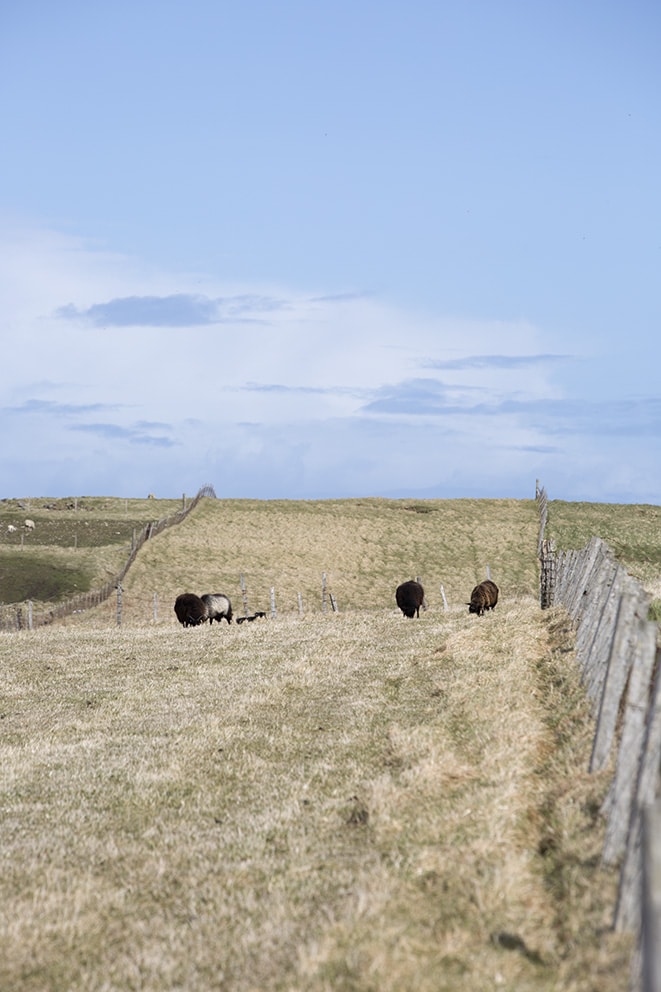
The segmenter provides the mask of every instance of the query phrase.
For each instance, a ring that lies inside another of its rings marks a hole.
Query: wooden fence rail
[[[613,780],[601,811],[607,822],[602,860],[604,864],[620,864],[620,877],[612,924],[616,930],[632,932],[637,937],[631,972],[631,992],[661,992],[661,833],[653,827],[661,824],[661,660],[658,625],[648,620],[651,597],[615,560],[606,544],[596,536],[579,551],[558,551],[544,536],[547,508],[546,493],[538,487],[537,497],[540,508],[540,602],[542,607],[563,606],[574,624],[576,658],[596,722],[589,770],[598,772],[614,759]]]
[[[203,497],[217,498],[213,486],[205,484],[198,492],[194,498],[175,513],[156,521],[148,523],[138,535],[134,535],[128,559],[117,575],[98,589],[69,598],[47,610],[37,613],[33,612],[31,603],[18,603],[0,609],[0,630],[18,630],[47,625],[58,619],[98,606],[106,600],[119,588],[139,551],[147,541],[166,529],[183,521]]]

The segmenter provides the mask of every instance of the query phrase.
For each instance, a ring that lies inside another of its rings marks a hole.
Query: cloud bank
[[[52,232],[33,232],[0,245],[0,261],[9,261],[2,288],[12,340],[30,341],[29,358],[23,353],[0,367],[0,406],[5,427],[2,463],[3,495],[178,495],[211,480],[220,496],[270,498],[320,498],[365,495],[531,497],[538,477],[554,498],[653,501],[661,487],[657,456],[661,429],[661,399],[576,390],[577,369],[589,359],[563,346],[551,352],[545,331],[525,321],[475,320],[407,312],[373,295],[264,286],[224,286],[207,277],[148,271],[135,260],[114,257]],[[36,281],[35,272],[50,272],[49,280]]]
[[[226,323],[251,322],[261,321],[259,316],[288,308],[286,301],[257,296],[241,295],[229,298],[210,298],[203,295],[177,293],[164,296],[133,296],[117,298],[82,308],[70,303],[55,309],[55,317],[63,321],[79,321],[97,327],[153,327],[170,328],[193,327]]]

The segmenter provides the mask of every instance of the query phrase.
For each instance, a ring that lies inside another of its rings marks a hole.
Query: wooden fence
[[[596,722],[589,771],[599,771],[614,761],[614,777],[601,811],[607,822],[602,859],[605,865],[620,865],[620,878],[612,925],[617,931],[630,931],[637,937],[631,972],[631,992],[661,992],[661,671],[657,624],[648,620],[651,596],[614,558],[606,544],[596,536],[580,551],[559,551],[545,537],[547,496],[538,486],[537,497],[540,508],[540,603],[542,607],[561,606],[566,610],[576,630],[576,658]]]
[[[139,534],[133,538],[129,555],[125,564],[117,575],[98,589],[71,597],[46,611],[34,613],[31,602],[13,604],[0,610],[0,630],[21,630],[49,624],[58,619],[96,607],[105,601],[117,590],[121,601],[121,584],[140,550],[147,541],[167,528],[182,522],[204,497],[217,498],[213,486],[205,485],[198,492],[194,498],[175,513],[156,521],[148,523]]]

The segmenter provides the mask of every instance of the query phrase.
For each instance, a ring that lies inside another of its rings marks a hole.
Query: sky
[[[0,498],[87,495],[173,498],[211,483],[220,498],[534,498],[537,479],[552,499],[661,504],[661,6],[652,0],[461,0],[336,0],[324,4],[292,0],[113,0],[112,5],[70,0],[0,3],[0,425]]]

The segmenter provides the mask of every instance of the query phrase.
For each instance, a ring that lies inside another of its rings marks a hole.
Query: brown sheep
[[[494,609],[498,601],[499,590],[495,583],[489,579],[484,581],[475,586],[471,594],[471,601],[467,604],[469,607],[469,613],[474,613],[481,617],[485,611]]]

